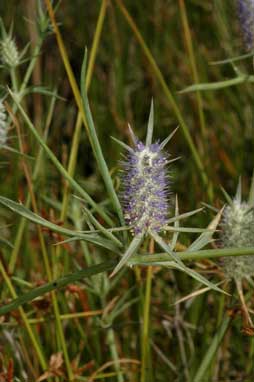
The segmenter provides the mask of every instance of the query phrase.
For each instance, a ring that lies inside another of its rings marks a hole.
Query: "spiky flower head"
[[[241,183],[239,182],[237,194],[233,200],[229,200],[229,204],[225,207],[221,224],[222,230],[221,240],[223,247],[228,248],[233,247],[237,248],[244,247],[254,247],[254,215],[253,204],[250,200],[244,203],[241,199]],[[224,265],[224,269],[227,276],[234,279],[239,280],[245,277],[254,275],[254,256],[228,256],[223,259]]]
[[[237,0],[237,10],[239,22],[245,47],[247,51],[251,51],[254,47],[254,0]]]
[[[162,150],[160,144],[156,143],[145,146],[142,142],[135,140],[133,149],[127,153],[127,161],[123,163],[124,172],[123,181],[124,190],[122,198],[125,219],[127,224],[133,226],[134,232],[136,234],[149,230],[159,232],[166,223],[168,215],[168,202],[167,198],[168,188],[168,181],[166,172],[167,156]]]
[[[0,25],[2,37],[1,38],[0,44],[1,60],[3,64],[11,68],[14,68],[20,64],[20,62],[22,55],[20,55],[15,42],[12,36],[12,29],[13,29],[12,25],[8,33],[7,32],[4,26],[2,19],[0,19]]]
[[[130,128],[133,143],[133,147],[125,146],[127,150],[126,160],[122,162],[123,171],[122,180],[123,185],[122,202],[126,223],[131,226],[135,235],[149,231],[157,232],[161,231],[166,224],[168,217],[169,201],[168,203],[169,185],[169,178],[166,167],[168,163],[168,155],[163,150],[170,137],[161,143],[158,142],[152,143],[153,107],[152,105],[149,120],[147,138],[145,144],[138,140]]]
[[[6,115],[6,111],[4,106],[2,100],[0,100],[0,149],[6,145],[7,139],[7,128]]]

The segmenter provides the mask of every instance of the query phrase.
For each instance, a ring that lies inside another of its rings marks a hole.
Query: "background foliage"
[[[171,215],[174,215],[174,194],[178,194],[180,214],[201,207],[202,201],[219,208],[225,203],[220,186],[227,190],[228,194],[234,195],[238,177],[242,175],[243,195],[247,195],[253,168],[253,100],[252,83],[246,82],[235,86],[197,92],[179,93],[193,83],[213,83],[236,77],[238,72],[253,74],[253,57],[238,62],[219,65],[215,61],[245,54],[233,2],[188,0],[120,1],[62,1],[56,8],[56,18],[76,80],[79,85],[85,46],[90,56],[101,6],[105,5],[105,15],[88,93],[97,133],[116,191],[120,189],[119,165],[122,149],[110,136],[129,143],[128,122],[133,127],[138,137],[144,140],[151,100],[155,103],[155,138],[162,140],[180,125],[168,148],[171,157],[182,157],[170,167],[172,196]],[[16,310],[2,317],[0,340],[2,381],[67,380],[93,381],[97,379],[122,382],[139,380],[141,332],[146,273],[145,267],[126,272],[114,281],[105,274],[77,284],[70,284],[53,295],[47,294],[25,306],[23,312]],[[254,377],[253,364],[254,348],[253,333],[244,320],[234,285],[227,283],[224,288],[233,295],[229,296],[210,291],[175,304],[181,298],[197,291],[200,285],[184,274],[159,267],[153,269],[150,311],[149,360],[146,381],[249,381]],[[54,244],[67,238],[46,228],[38,232],[35,225],[28,223],[25,227],[14,268],[10,269],[11,249],[1,244],[2,281],[1,285],[2,305],[15,297],[8,288],[8,279],[13,283],[17,296],[47,282],[53,279],[112,257],[109,250],[88,244],[68,242],[60,247]],[[66,169],[71,150],[78,109],[51,24],[51,31],[46,34],[28,87],[37,86],[39,90],[23,97],[22,105],[41,136],[48,123],[49,129],[47,144]],[[71,194],[65,214],[60,214],[65,185],[65,181],[51,161],[44,155],[33,183],[38,214],[56,224],[78,230],[83,215],[81,203]],[[21,84],[39,37],[36,21],[37,3],[31,0],[24,2],[12,0],[0,2],[0,13],[7,31],[13,26],[12,34],[20,51],[30,42],[24,61],[17,69],[17,82]],[[109,208],[110,217],[117,221],[105,192],[105,188],[85,130],[82,126],[78,151],[75,178],[98,203]],[[3,150],[0,154],[0,195],[25,203],[29,190],[22,156]],[[11,211],[1,207],[0,222],[1,236],[15,245],[21,218]],[[21,128],[25,153],[35,159],[25,159],[30,172],[39,152],[38,144],[19,113],[18,117]],[[175,100],[179,113],[174,109],[143,44],[130,26],[122,7],[123,3],[141,35]],[[205,260],[196,262],[195,266],[200,273],[218,282],[225,278],[219,261]],[[211,220],[212,212],[208,210],[189,218],[188,227],[205,228]],[[195,160],[179,117],[184,120],[207,177],[205,182]],[[27,323],[32,327],[36,342],[41,343],[46,365],[39,361],[38,353],[30,352],[31,337]],[[7,86],[14,90],[8,70],[0,68],[1,94],[7,96]],[[12,122],[7,145],[20,151],[17,128]],[[182,233],[178,242],[179,250],[185,249],[198,235]],[[45,270],[40,235],[44,236],[49,258],[49,274]],[[243,284],[248,305],[253,307],[252,284]],[[13,100],[8,95],[7,102],[13,108]],[[58,98],[54,99],[51,94],[57,89]],[[46,7],[43,2],[42,9],[47,15]],[[118,367],[118,358],[124,361]],[[104,226],[103,218],[97,219]]]

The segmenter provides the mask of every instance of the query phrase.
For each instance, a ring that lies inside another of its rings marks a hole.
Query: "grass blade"
[[[26,293],[15,299],[10,303],[0,307],[0,316],[12,311],[25,304],[30,302],[36,298],[41,296],[52,291],[65,287],[70,284],[76,282],[81,281],[85,278],[87,278],[97,274],[111,270],[116,263],[115,261],[108,261],[79,271],[62,277],[49,283],[43,285],[39,287],[35,288],[27,293]]]
[[[103,179],[110,198],[113,205],[115,209],[122,224],[124,224],[124,221],[121,206],[118,198],[113,186],[112,180],[105,160],[102,151],[101,146],[98,139],[94,123],[89,104],[85,83],[85,79],[87,59],[87,50],[85,50],[84,60],[83,61],[81,73],[81,90],[82,104],[85,112],[86,118],[87,126],[89,133],[90,140],[92,147],[101,175]]]

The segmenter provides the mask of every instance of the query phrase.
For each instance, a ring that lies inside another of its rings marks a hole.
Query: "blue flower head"
[[[125,219],[127,224],[133,227],[134,234],[144,233],[149,230],[159,232],[165,225],[168,218],[168,210],[169,206],[168,199],[169,188],[168,175],[166,170],[166,166],[168,162],[168,155],[163,152],[164,144],[154,143],[144,144],[134,137],[134,147],[128,150],[126,161],[122,163],[123,171],[122,181],[124,190],[122,193],[122,201]]]
[[[243,39],[245,47],[247,51],[251,51],[254,47],[254,0],[237,0],[237,12]]]

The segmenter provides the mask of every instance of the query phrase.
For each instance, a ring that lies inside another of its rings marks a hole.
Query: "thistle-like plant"
[[[253,49],[254,45],[254,0],[237,0],[237,12],[240,26],[242,34],[244,44],[247,51],[251,51]]]
[[[237,248],[246,247],[254,247],[254,237],[253,233],[254,221],[254,209],[253,186],[251,188],[248,202],[242,201],[241,182],[239,179],[239,182],[236,194],[233,200],[227,195],[228,203],[224,209],[221,225],[222,230],[221,239],[221,243],[224,248],[228,248],[233,247]],[[236,280],[240,280],[246,277],[247,278],[254,275],[254,256],[228,256],[223,260],[225,273],[228,277]]]
[[[159,141],[152,143],[154,124],[154,110],[152,101],[151,106],[145,144],[138,140],[130,127],[129,127],[133,148],[114,138],[112,138],[127,150],[126,160],[121,162],[123,170],[122,177],[123,190],[121,194],[122,203],[126,222],[130,227],[134,237],[126,251],[112,273],[111,277],[117,273],[128,261],[133,254],[135,254],[146,236],[150,236],[169,256],[169,260],[173,260],[177,268],[183,271],[214,289],[219,289],[193,270],[185,266],[174,250],[174,244],[171,248],[159,234],[173,228],[168,225],[173,219],[169,219],[169,175],[167,171],[167,165],[178,158],[169,160],[169,155],[164,152],[164,148],[173,136],[176,130],[175,130],[164,140],[160,143]],[[177,216],[172,221],[177,222],[182,217]],[[178,231],[177,227],[174,227],[174,231]]]

